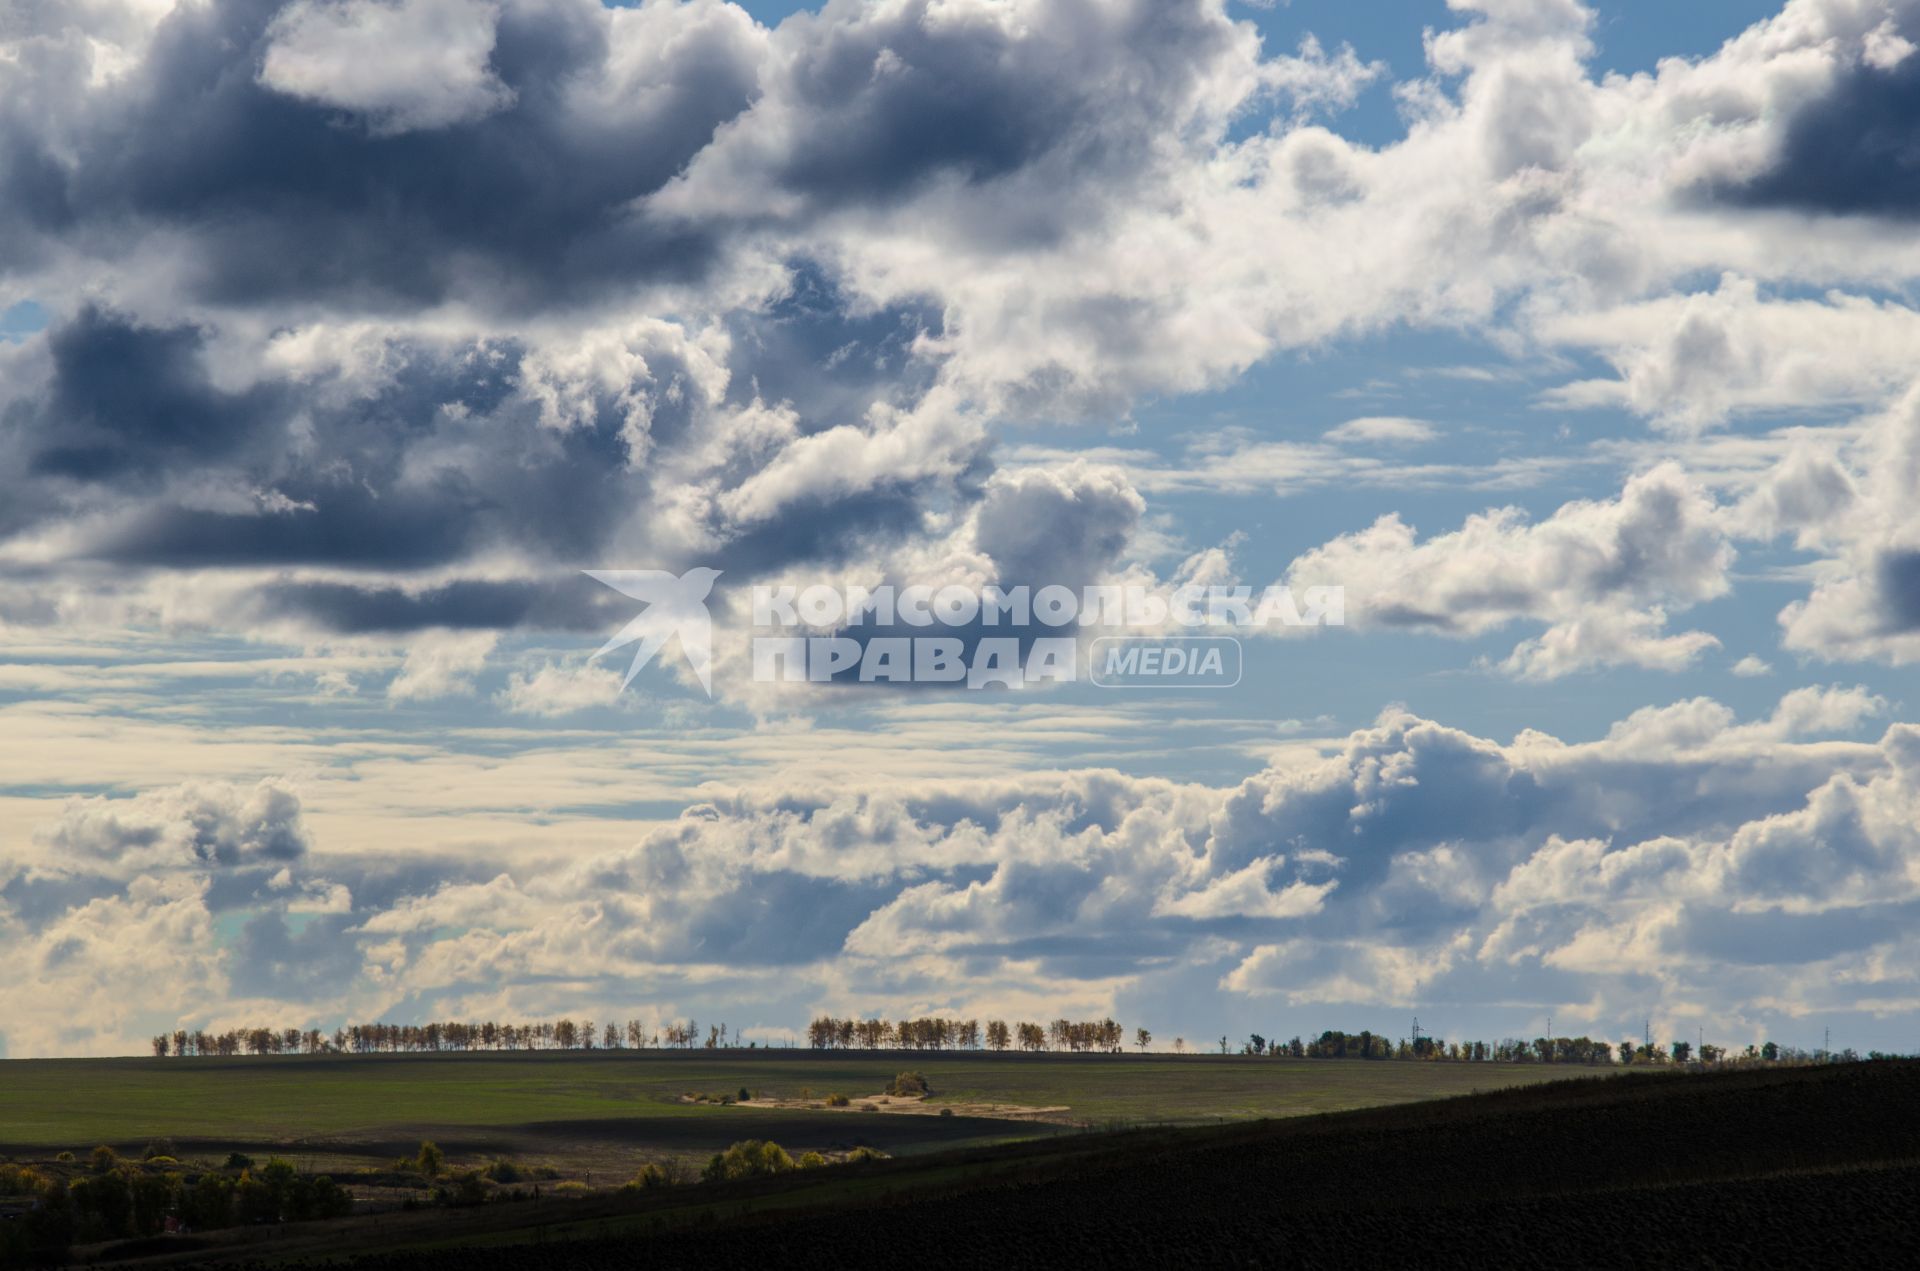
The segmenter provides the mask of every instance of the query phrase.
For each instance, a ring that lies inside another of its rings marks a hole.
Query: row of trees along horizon
[[[316,1028],[244,1028],[217,1032],[179,1030],[151,1038],[155,1057],[179,1057],[299,1054],[382,1054],[485,1050],[758,1049],[758,1041],[745,1042],[725,1024],[710,1025],[703,1035],[696,1020],[651,1025],[636,1019],[619,1023],[564,1019],[551,1022],[515,1023],[445,1021],[423,1024],[354,1024],[326,1033]],[[1368,1030],[1352,1033],[1329,1030],[1312,1039],[1271,1040],[1256,1032],[1237,1045],[1223,1035],[1217,1041],[1218,1052],[1286,1059],[1338,1059],[1516,1063],[1637,1064],[1808,1061],[1859,1058],[1854,1052],[1806,1051],[1768,1041],[1737,1052],[1715,1045],[1675,1041],[1664,1047],[1626,1039],[1616,1044],[1581,1036],[1487,1041],[1450,1041],[1426,1035],[1398,1039]],[[1130,1039],[1114,1019],[1037,1023],[931,1017],[899,1020],[820,1017],[810,1022],[806,1037],[810,1049],[1102,1053],[1147,1052],[1155,1037],[1149,1029],[1136,1027]],[[1168,1048],[1176,1055],[1203,1050],[1177,1036]]]

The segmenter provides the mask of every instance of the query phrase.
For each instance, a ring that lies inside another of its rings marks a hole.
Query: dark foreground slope
[[[1547,1260],[1560,1265],[1737,1267],[1896,1264],[1920,1245],[1920,1062],[1886,1062],[1816,1068],[1582,1081],[1408,1107],[1206,1130],[1105,1136],[883,1166],[851,1196],[842,1180],[830,1204],[809,1202],[806,1189],[828,1189],[828,1181],[791,1177],[733,1188],[719,1215],[699,1225],[655,1227],[662,1219],[611,1217],[606,1236],[433,1253],[418,1250],[354,1259],[359,1268],[541,1267],[980,1266],[1364,1265],[1378,1258],[1429,1265],[1503,1265]]]

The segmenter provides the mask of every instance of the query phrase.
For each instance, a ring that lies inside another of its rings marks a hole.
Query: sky
[[[1920,2],[1125,0],[833,0],[825,6],[709,0],[32,0],[0,16],[0,954],[0,1056],[135,1053],[158,1031],[458,1018],[699,1020],[784,1045],[815,1015],[1114,1018],[1170,1039],[1422,1028],[1451,1039],[1580,1034],[1920,1050],[1920,705],[1908,686],[1920,654],[1920,235]],[[1341,587],[1344,625],[1251,632],[1231,691],[769,684],[751,674],[751,588],[789,583]],[[594,656],[639,606],[581,571],[713,569],[711,691],[672,645],[626,683],[626,654]]]

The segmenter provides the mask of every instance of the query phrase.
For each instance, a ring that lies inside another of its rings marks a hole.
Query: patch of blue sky
[[[51,320],[48,311],[35,300],[24,300],[13,304],[0,313],[0,340],[18,342],[26,339],[46,328]]]

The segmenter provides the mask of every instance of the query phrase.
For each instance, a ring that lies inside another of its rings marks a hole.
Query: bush
[[[437,1177],[445,1166],[445,1155],[433,1141],[423,1141],[420,1145],[414,1163],[419,1172],[429,1178]]]
[[[30,1167],[0,1162],[0,1196],[37,1195],[45,1189],[50,1180]]]
[[[724,1153],[713,1156],[702,1173],[702,1181],[722,1181],[781,1173],[796,1168],[791,1156],[776,1143],[770,1141],[748,1140],[733,1145]]]
[[[150,1140],[145,1149],[143,1155],[144,1159],[151,1160],[163,1157],[169,1159],[175,1159],[178,1155],[178,1150],[171,1139],[162,1137]]]
[[[809,1150],[800,1157],[797,1163],[797,1169],[807,1169],[823,1167],[827,1164],[826,1158],[817,1151]]]
[[[897,1074],[887,1087],[884,1093],[898,1097],[923,1097],[930,1093],[930,1088],[925,1078],[921,1073],[913,1071],[904,1071]]]
[[[888,1159],[887,1154],[866,1146],[862,1146],[849,1153],[846,1159],[848,1163],[861,1163]]]
[[[939,1111],[940,1117],[951,1117],[955,1114],[951,1107],[942,1107]]]
[[[591,1192],[591,1188],[584,1182],[577,1180],[565,1180],[554,1185],[552,1191],[557,1194],[582,1194]]]
[[[486,1177],[500,1184],[513,1184],[523,1179],[523,1173],[519,1167],[509,1160],[497,1159],[487,1165],[485,1172]]]
[[[674,1179],[672,1171],[658,1163],[650,1162],[641,1167],[624,1186],[622,1190],[652,1190],[673,1185]]]
[[[145,1163],[154,1166],[171,1166],[180,1164],[174,1156],[168,1155],[151,1155],[146,1158]]]
[[[55,1160],[61,1163],[71,1163],[75,1162],[76,1158],[75,1154],[69,1150],[64,1150],[56,1155]]]
[[[846,1107],[850,1105],[851,1101],[848,1096],[840,1093],[832,1093],[827,1098],[827,1104],[831,1107]]]
[[[439,1204],[455,1207],[469,1207],[484,1204],[487,1198],[487,1189],[481,1173],[472,1169],[453,1172],[446,1184],[435,1189],[434,1198]]]
[[[115,1168],[119,1162],[119,1158],[112,1147],[102,1144],[93,1149],[89,1158],[90,1169],[97,1174],[102,1174]]]
[[[238,1152],[231,1152],[224,1162],[224,1168],[232,1170],[243,1170],[251,1168],[254,1164],[253,1158]]]
[[[747,1088],[743,1086],[738,1090],[736,1098],[738,1102],[746,1102],[750,1100],[752,1096]]]

